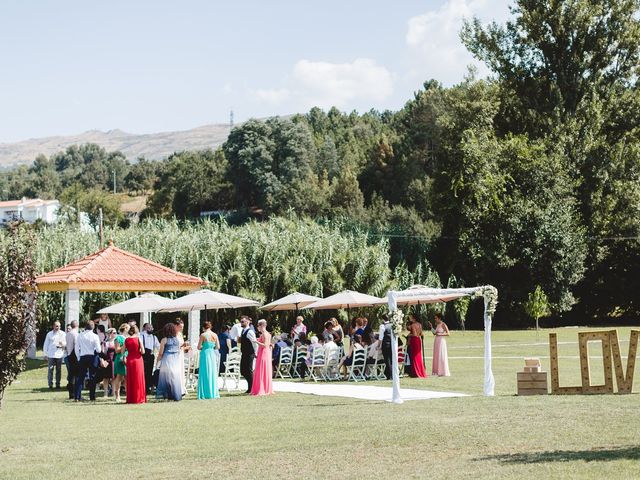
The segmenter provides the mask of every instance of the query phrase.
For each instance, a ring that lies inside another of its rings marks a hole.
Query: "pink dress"
[[[256,360],[251,391],[251,395],[259,396],[260,395],[269,395],[273,393],[272,376],[272,352],[270,346],[265,347],[259,344]],[[257,341],[264,342],[264,336],[261,336]]]
[[[448,363],[448,357],[446,337],[440,335],[446,332],[440,325],[436,329],[436,334],[434,342],[433,352],[432,375],[437,376],[450,376],[450,373]]]

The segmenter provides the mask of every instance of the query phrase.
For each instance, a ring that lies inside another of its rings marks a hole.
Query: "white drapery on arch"
[[[492,319],[497,303],[497,289],[490,285],[470,288],[449,288],[445,289],[435,288],[415,288],[399,291],[390,291],[386,294],[390,313],[396,311],[398,303],[404,300],[409,300],[413,297],[431,297],[436,301],[443,301],[436,299],[452,295],[460,294],[474,298],[483,296],[484,302],[484,340],[485,344],[484,361],[484,382],[483,393],[487,396],[493,396],[495,384],[492,367],[491,333]],[[392,354],[393,370],[393,379],[392,402],[397,403],[402,403],[399,382],[397,351],[397,339],[393,338],[394,353]]]

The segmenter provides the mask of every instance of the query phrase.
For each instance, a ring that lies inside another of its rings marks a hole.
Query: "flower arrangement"
[[[389,312],[389,320],[392,326],[394,334],[397,338],[401,334],[404,327],[404,315],[402,310],[398,309],[392,312]]]
[[[498,292],[496,288],[490,285],[475,292],[472,296],[474,298],[483,297],[488,315],[493,316],[496,310],[497,305],[498,301]]]

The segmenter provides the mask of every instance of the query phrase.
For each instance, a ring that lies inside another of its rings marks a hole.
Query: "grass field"
[[[449,340],[451,378],[402,379],[402,386],[469,393],[470,397],[408,402],[401,404],[282,393],[261,398],[225,393],[219,401],[196,401],[192,396],[179,403],[155,402],[144,405],[115,404],[110,400],[75,404],[66,400],[66,392],[51,392],[46,388],[46,370],[41,362],[33,362],[8,391],[0,418],[0,479],[116,478],[120,479],[287,478],[404,478],[566,478],[609,479],[640,478],[640,403],[638,380],[632,395],[558,396],[516,397],[516,372],[522,369],[524,356],[541,356],[544,369],[548,370],[548,331],[494,332],[493,344],[496,397],[482,397],[482,332],[454,332]],[[561,385],[579,385],[577,329],[558,329]],[[602,381],[602,362],[597,344],[591,353],[593,383]],[[619,328],[622,353],[625,361],[630,329]]]

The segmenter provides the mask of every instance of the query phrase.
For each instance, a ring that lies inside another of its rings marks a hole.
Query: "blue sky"
[[[461,80],[469,64],[475,63],[461,45],[457,35],[463,18],[475,15],[486,21],[507,19],[509,0],[352,0],[311,2],[299,0],[227,1],[112,0],[108,2],[55,0],[1,0],[0,13],[0,143],[45,136],[73,134],[92,129],[107,130],[117,128],[134,133],[182,130],[205,124],[229,122],[229,111],[233,108],[236,120],[307,111],[314,104],[326,109],[333,105],[343,110],[399,109],[429,77],[450,85]]]

